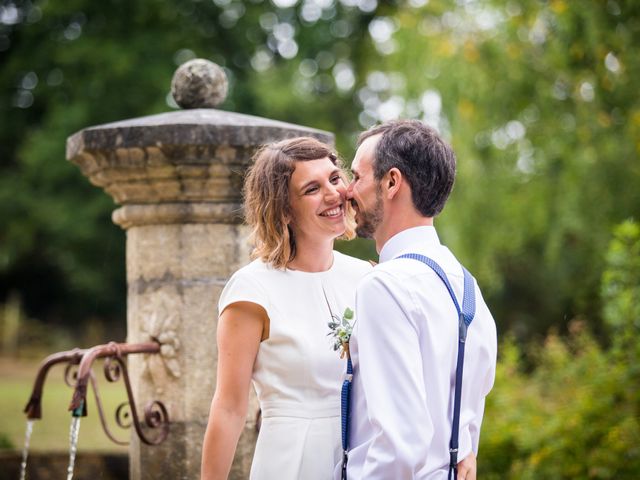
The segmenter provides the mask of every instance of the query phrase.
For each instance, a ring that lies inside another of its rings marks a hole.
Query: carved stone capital
[[[94,185],[101,187],[122,207],[114,212],[113,221],[126,229],[136,225],[191,223],[241,223],[242,182],[256,148],[266,143],[299,136],[312,136],[328,143],[333,143],[333,134],[287,123],[212,109],[193,110],[172,112],[86,128],[67,139],[67,158],[78,166]]]
[[[241,190],[243,174],[250,162],[254,148],[248,149],[242,147],[181,145],[183,146],[155,146],[119,148],[109,151],[96,150],[84,151],[72,158],[73,162],[79,165],[82,171],[94,185],[101,187],[119,204],[144,204],[174,202],[200,202],[239,203],[241,198]]]
[[[112,218],[114,223],[125,229],[135,226],[165,224],[211,223],[232,224],[240,224],[243,220],[241,203],[161,203],[163,204],[135,205],[124,205],[113,212]]]

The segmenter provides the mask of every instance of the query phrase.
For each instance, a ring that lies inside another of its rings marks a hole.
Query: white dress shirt
[[[449,445],[453,412],[453,396],[458,343],[458,313],[444,284],[431,268],[416,260],[395,258],[406,253],[418,253],[434,259],[447,275],[460,304],[463,296],[463,274],[460,264],[449,250],[440,243],[434,227],[415,227],[397,234],[385,244],[380,254],[380,263],[360,281],[356,295],[356,322],[350,344],[354,373],[351,404],[350,449],[347,473],[349,480],[447,479],[449,459]],[[476,284],[476,314],[469,328],[466,344],[461,406],[458,460],[464,459],[472,450],[477,454],[485,398],[494,383],[497,348],[497,339],[495,323]],[[335,472],[339,479],[340,467]]]

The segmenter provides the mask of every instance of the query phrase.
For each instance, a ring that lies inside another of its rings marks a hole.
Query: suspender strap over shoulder
[[[470,273],[463,267],[464,281],[464,290],[461,308],[451,285],[443,269],[431,258],[418,254],[409,253],[396,257],[417,260],[429,266],[438,276],[446,287],[458,313],[458,323],[459,333],[454,395],[454,406],[451,435],[449,448],[450,456],[449,472],[448,479],[453,480],[457,476],[459,424],[460,415],[463,371],[465,342],[466,343],[467,330],[475,315],[475,293],[474,280]]]

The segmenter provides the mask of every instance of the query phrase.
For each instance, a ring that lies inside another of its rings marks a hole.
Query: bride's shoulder
[[[238,269],[231,275],[230,280],[236,280],[250,278],[256,280],[261,280],[265,278],[270,276],[272,269],[260,259],[256,259],[251,261],[247,264],[243,266]]]
[[[344,254],[338,251],[334,251],[334,257],[336,262],[338,263],[344,268],[357,271],[363,274],[369,271],[373,268],[371,263],[368,261],[362,260],[358,258]]]

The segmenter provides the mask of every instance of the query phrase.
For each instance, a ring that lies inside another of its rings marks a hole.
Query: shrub
[[[502,340],[495,386],[488,398],[478,461],[480,479],[607,479],[636,478],[640,469],[640,369],[638,364],[640,345],[638,338],[640,303],[640,228],[634,222],[625,222],[616,229],[607,256],[607,267],[602,283],[604,314],[612,335],[611,347],[606,349],[599,345],[583,321],[573,321],[566,338],[552,332],[533,355],[535,366],[529,373],[524,369],[522,350],[510,336]]]

